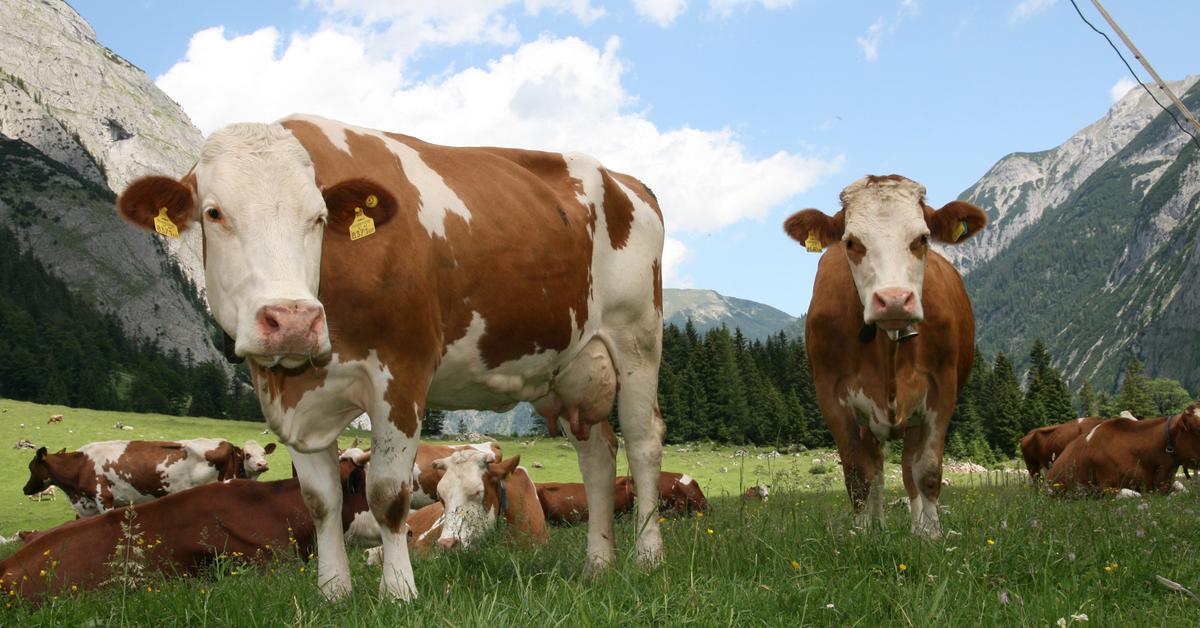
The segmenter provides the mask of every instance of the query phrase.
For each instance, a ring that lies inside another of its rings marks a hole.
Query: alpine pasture
[[[1031,490],[1022,472],[1004,471],[973,475],[949,474],[942,502],[946,538],[932,541],[912,536],[894,459],[888,464],[887,530],[853,530],[835,453],[818,450],[772,456],[769,450],[703,445],[668,446],[663,469],[689,473],[701,483],[713,507],[707,515],[664,522],[668,557],[661,569],[638,570],[632,557],[633,518],[618,520],[619,568],[590,579],[581,574],[585,527],[551,529],[551,546],[534,550],[506,542],[501,531],[471,552],[439,553],[414,560],[420,599],[406,605],[381,600],[377,593],[378,568],[367,566],[360,550],[351,548],[355,592],[346,602],[326,603],[313,583],[315,565],[300,559],[255,568],[226,556],[203,578],[146,577],[94,592],[63,595],[37,608],[7,600],[2,625],[435,625],[695,625],[1055,625],[1088,621],[1100,625],[1191,623],[1200,620],[1200,603],[1159,583],[1158,575],[1196,591],[1200,586],[1195,565],[1200,557],[1194,526],[1200,507],[1196,494],[1130,500],[1058,500]],[[22,437],[55,450],[99,439],[210,437],[271,442],[262,424],[95,411],[0,400],[0,465],[0,535],[50,525],[72,517],[65,499],[31,503],[20,492],[32,450],[11,448]],[[536,481],[578,481],[574,452],[555,439],[500,439],[506,456],[519,454]],[[768,502],[749,502],[739,497],[742,488],[759,481],[773,486]],[[290,474],[286,449],[273,453],[266,482]],[[62,424],[45,424],[50,414],[65,414]],[[112,429],[118,420],[136,428],[131,432]],[[0,547],[0,556],[16,550],[13,544]]]

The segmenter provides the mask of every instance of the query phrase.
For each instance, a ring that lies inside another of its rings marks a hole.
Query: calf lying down
[[[585,489],[583,483],[542,483],[537,485],[538,496],[547,520],[552,524],[569,525],[587,521],[588,511]],[[664,471],[660,473],[659,490],[659,512],[663,515],[687,514],[693,512],[704,512],[708,510],[708,504],[698,483],[686,474]],[[618,516],[632,511],[636,494],[631,476],[620,476],[615,479],[614,514]]]
[[[142,504],[110,511],[97,516],[75,520],[29,537],[22,548],[0,563],[0,586],[5,593],[35,600],[46,594],[75,588],[90,589],[119,581],[127,560],[130,574],[152,569],[171,575],[194,574],[221,554],[244,557],[248,561],[264,562],[293,547],[303,556],[308,556],[314,546],[315,532],[313,523],[302,497],[297,479],[268,482],[241,480],[208,484]],[[364,470],[350,462],[342,462],[343,525],[347,527],[356,513],[367,509]]]
[[[1065,448],[1049,472],[1047,478],[1054,492],[1061,493],[1072,491],[1087,493],[1116,492],[1122,489],[1144,492],[1151,491],[1166,493],[1172,491],[1179,466],[1194,466],[1200,463],[1200,406],[1192,405],[1178,415],[1137,421],[1113,420],[1102,422],[1085,435],[1075,439]]]
[[[505,523],[505,530],[508,536],[528,546],[547,545],[549,541],[545,518],[533,483],[524,467],[518,467],[504,479],[504,492],[500,517]],[[461,547],[454,538],[445,534],[445,508],[442,502],[436,502],[410,513],[406,521],[409,527],[408,542],[410,549],[419,553],[429,552],[435,544],[445,549]],[[368,564],[380,564],[382,546],[366,550]]]

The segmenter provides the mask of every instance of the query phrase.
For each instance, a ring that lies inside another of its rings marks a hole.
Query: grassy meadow
[[[1058,501],[1032,491],[1016,473],[953,477],[943,492],[945,538],[931,541],[910,536],[895,465],[889,465],[888,526],[883,530],[853,530],[833,452],[815,451],[771,457],[759,449],[737,457],[734,447],[668,447],[663,467],[696,476],[712,500],[712,511],[707,516],[669,520],[664,526],[668,560],[660,569],[641,570],[632,561],[633,520],[618,520],[618,567],[593,579],[581,576],[586,528],[553,528],[550,547],[535,549],[512,546],[500,533],[470,553],[436,554],[413,561],[421,598],[408,606],[382,601],[377,594],[379,572],[351,548],[355,593],[347,600],[328,604],[317,594],[312,566],[297,560],[257,568],[223,561],[205,578],[171,579],[156,575],[125,588],[66,595],[33,610],[21,602],[0,611],[0,625],[238,625],[439,625],[731,625],[1048,625],[1082,623],[1084,614],[1093,625],[1196,625],[1200,620],[1200,603],[1157,582],[1158,575],[1200,592],[1200,538],[1195,532],[1200,500],[1195,494],[1134,500]],[[0,534],[52,524],[72,516],[65,501],[30,503],[20,493],[32,451],[10,449],[19,437],[57,449],[99,439],[213,436],[269,442],[261,424],[89,411],[0,400],[0,464],[13,472],[0,476]],[[537,481],[578,479],[573,451],[556,440],[504,440],[506,457],[518,453]],[[762,503],[739,499],[740,487],[759,481],[772,483],[772,500]],[[273,454],[269,479],[289,475],[285,450]],[[136,427],[131,433],[111,429],[117,419]],[[47,415],[64,413],[63,424],[46,426]]]

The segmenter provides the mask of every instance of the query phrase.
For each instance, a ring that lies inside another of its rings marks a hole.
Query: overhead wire
[[[1102,36],[1116,53],[1135,80],[1159,107],[1171,117],[1179,129],[1191,138],[1193,143],[1200,149],[1200,139],[1182,124],[1174,112],[1162,103],[1148,86],[1139,77],[1120,50],[1106,33],[1097,28],[1082,12],[1075,0],[1069,0],[1083,22],[1098,34]]]

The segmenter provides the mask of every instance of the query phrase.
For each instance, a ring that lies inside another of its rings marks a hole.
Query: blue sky
[[[865,173],[901,173],[926,185],[934,206],[953,200],[1008,152],[1048,150],[1105,113],[1127,72],[1105,42],[1082,23],[1067,0],[906,0],[835,2],[792,0],[425,0],[334,0],[179,3],[172,1],[77,0],[70,3],[94,26],[99,41],[147,71],[206,132],[227,122],[271,119],[292,111],[308,111],[450,144],[501,144],[558,150],[583,150],[646,181],[663,201],[668,223],[667,285],[709,288],[799,314],[807,309],[817,259],[783,236],[780,225],[791,212],[811,206],[833,212],[840,189]],[[1198,71],[1200,3],[1193,0],[1109,0],[1106,5],[1162,75],[1170,81]],[[1102,25],[1090,2],[1079,2],[1086,15]]]

